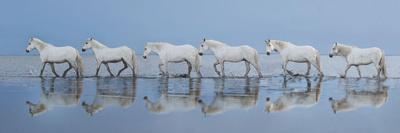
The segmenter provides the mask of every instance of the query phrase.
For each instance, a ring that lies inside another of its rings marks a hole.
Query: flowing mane
[[[38,50],[40,51],[46,47],[48,46],[52,46],[54,45],[45,42],[37,38],[32,38],[31,42],[34,42],[35,43]]]
[[[277,40],[268,40],[273,44],[274,44],[281,50],[287,48],[289,46],[295,46],[293,43],[285,41]]]
[[[151,48],[152,49],[159,51],[165,46],[172,46],[172,44],[165,42],[149,42],[145,45]]]
[[[92,44],[93,44],[95,45],[91,45],[95,48],[109,48],[107,46],[94,39],[91,39]]]
[[[206,40],[205,42],[209,47],[213,47],[226,46],[230,46],[225,43],[219,41],[213,40]]]

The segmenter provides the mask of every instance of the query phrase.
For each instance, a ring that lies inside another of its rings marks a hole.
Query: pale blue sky
[[[311,44],[326,55],[333,42],[337,41],[357,45],[361,47],[377,46],[382,48],[389,54],[399,55],[400,51],[398,40],[400,33],[400,1],[396,0],[280,0],[273,1],[265,0],[143,0],[16,0],[2,0],[0,6],[0,40],[1,46],[0,55],[29,55],[24,53],[29,37],[37,37],[59,46],[67,44],[80,49],[84,41],[91,36],[112,47],[118,46],[123,44],[135,49],[138,53],[142,53],[144,43],[150,41],[164,41],[179,44],[187,43],[198,46],[203,37],[211,38],[235,45],[247,44],[257,48],[259,52],[264,52],[264,46],[263,41],[268,38],[285,40],[300,44]]]

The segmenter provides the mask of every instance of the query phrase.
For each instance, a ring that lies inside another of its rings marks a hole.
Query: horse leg
[[[376,63],[375,68],[376,66],[377,72],[376,78],[380,79],[381,71],[382,73],[381,65],[380,67],[379,63]]]
[[[188,66],[188,75],[187,75],[189,78],[192,70],[192,66],[191,62],[190,62],[186,60],[186,62]]]
[[[165,74],[165,73],[162,68],[162,66],[165,64],[161,63],[159,65],[159,69],[161,73],[162,74],[159,74],[164,76]]]
[[[164,66],[164,70],[167,77],[169,76],[168,67],[168,62],[166,62]]]
[[[55,70],[54,63],[50,63],[51,68],[53,73],[56,77],[60,77],[59,76],[56,72]]]
[[[244,63],[245,61],[246,71],[244,77],[248,77],[248,75],[250,71],[251,67],[250,69],[250,63],[249,62],[245,60]]]
[[[118,72],[117,77],[120,76],[121,72],[125,70],[127,68],[128,68],[127,62],[122,59],[122,64],[123,62],[124,67]]]
[[[113,75],[109,66],[108,63],[104,63],[107,69],[107,70],[112,78],[113,77],[115,76]]]
[[[67,62],[69,66],[70,67],[66,69],[63,74],[62,77],[66,77],[67,72],[71,69],[73,68],[71,63],[68,61]]]
[[[221,76],[220,72],[218,71],[217,66],[219,63],[220,62],[216,61],[213,66],[214,66],[214,69],[218,76]]]
[[[289,74],[289,73],[287,69],[288,62],[289,61],[285,60],[283,66],[284,74],[285,76]]]
[[[97,77],[100,69],[101,67],[102,62],[98,62],[97,65],[96,72],[95,76]]]
[[[47,63],[48,62],[44,62],[43,64],[42,62],[42,68],[40,74],[40,76],[42,76],[46,65]]]
[[[225,77],[224,65],[224,61],[222,61],[220,62],[221,66],[221,69],[222,77]]]
[[[306,74],[307,76],[311,74],[310,73],[311,66],[310,62],[307,62],[307,70]]]
[[[356,68],[357,66],[357,69],[359,77],[360,79],[362,77],[360,69],[360,68],[357,64]]]
[[[341,75],[341,78],[346,78],[348,70],[353,66],[351,65],[348,64],[348,66],[347,64],[345,70],[344,75]]]

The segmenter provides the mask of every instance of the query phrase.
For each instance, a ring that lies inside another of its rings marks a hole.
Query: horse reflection
[[[26,101],[26,105],[27,104],[29,108],[29,112],[32,117],[41,115],[53,108],[60,107],[72,107],[78,105],[79,103],[83,88],[82,81],[78,79],[79,80],[71,79],[66,80],[64,79],[60,79],[56,82],[61,84],[63,84],[62,85],[55,87],[56,78],[54,78],[50,79],[50,85],[49,89],[46,89],[46,79],[42,77],[41,82],[41,94],[40,99],[38,103],[34,103],[30,101]]]
[[[205,116],[209,116],[221,114],[227,111],[237,109],[243,109],[247,110],[252,108],[256,106],[258,97],[259,89],[259,79],[253,79],[255,83],[251,83],[252,79],[246,78],[246,83],[243,89],[245,91],[243,92],[224,92],[225,87],[225,83],[224,79],[216,79],[215,87],[216,89],[216,94],[214,97],[213,101],[208,105],[202,100],[197,101],[200,103],[202,112]],[[237,88],[234,88],[234,91],[237,91]],[[242,90],[242,88],[239,89]]]
[[[308,108],[313,106],[319,102],[322,88],[321,83],[323,78],[319,78],[317,85],[313,88],[312,87],[311,82],[309,78],[306,78],[307,82],[307,88],[305,91],[295,92],[284,92],[282,96],[278,98],[275,102],[272,102],[270,98],[268,96],[266,99],[266,106],[265,111],[269,113],[270,112],[282,112],[290,110],[297,107],[304,107]],[[283,89],[287,89],[287,81],[285,78],[283,85]]]
[[[118,106],[123,108],[127,108],[133,105],[136,95],[136,78],[130,78],[122,79],[122,81],[118,80],[116,80],[121,82],[116,82],[113,78],[109,78],[101,79],[98,78],[96,82],[96,95],[93,102],[89,104],[84,101],[82,104],[83,108],[84,108],[88,115],[92,116],[108,107],[114,106]],[[132,82],[131,86],[130,84],[129,86],[127,82]]]
[[[161,90],[161,95],[158,101],[157,102],[153,102],[146,96],[144,97],[145,103],[146,108],[151,112],[157,114],[165,114],[178,111],[185,111],[183,112],[189,111],[194,109],[198,106],[198,102],[197,101],[200,95],[201,91],[201,79],[197,79],[194,83],[193,81],[194,79],[189,78],[189,87],[188,92],[184,93],[174,93],[168,92],[168,78],[163,78]]]
[[[339,112],[345,112],[354,111],[360,108],[365,107],[370,107],[379,108],[381,107],[387,102],[388,98],[388,90],[386,86],[382,86],[379,82],[376,89],[370,90],[362,90],[346,89],[346,95],[343,99],[337,100],[336,100],[331,97],[329,99],[330,103],[331,101],[331,106],[334,113]]]

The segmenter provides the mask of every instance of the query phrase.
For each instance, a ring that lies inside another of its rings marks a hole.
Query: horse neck
[[[150,46],[152,51],[158,54],[161,54],[159,53],[163,50],[161,50],[164,45],[167,45],[165,44],[151,44],[148,46]]]
[[[351,52],[352,51],[352,47],[351,46],[341,45],[336,46],[339,48],[339,55],[347,57]]]
[[[51,46],[53,46],[44,42],[39,42],[39,41],[35,43],[35,45],[36,49],[40,52],[44,50],[46,47]]]
[[[215,42],[211,42],[207,43],[207,44],[211,51],[213,51],[215,54],[215,52],[219,52],[221,48],[228,46],[228,45],[225,44],[221,42],[213,41]]]
[[[277,50],[280,52],[285,49],[289,47],[294,46],[294,45],[288,42],[280,41],[276,41],[275,43],[276,45],[274,46],[277,46]]]
[[[92,47],[95,52],[97,49],[109,48],[107,46],[95,40],[93,40],[92,43]]]

